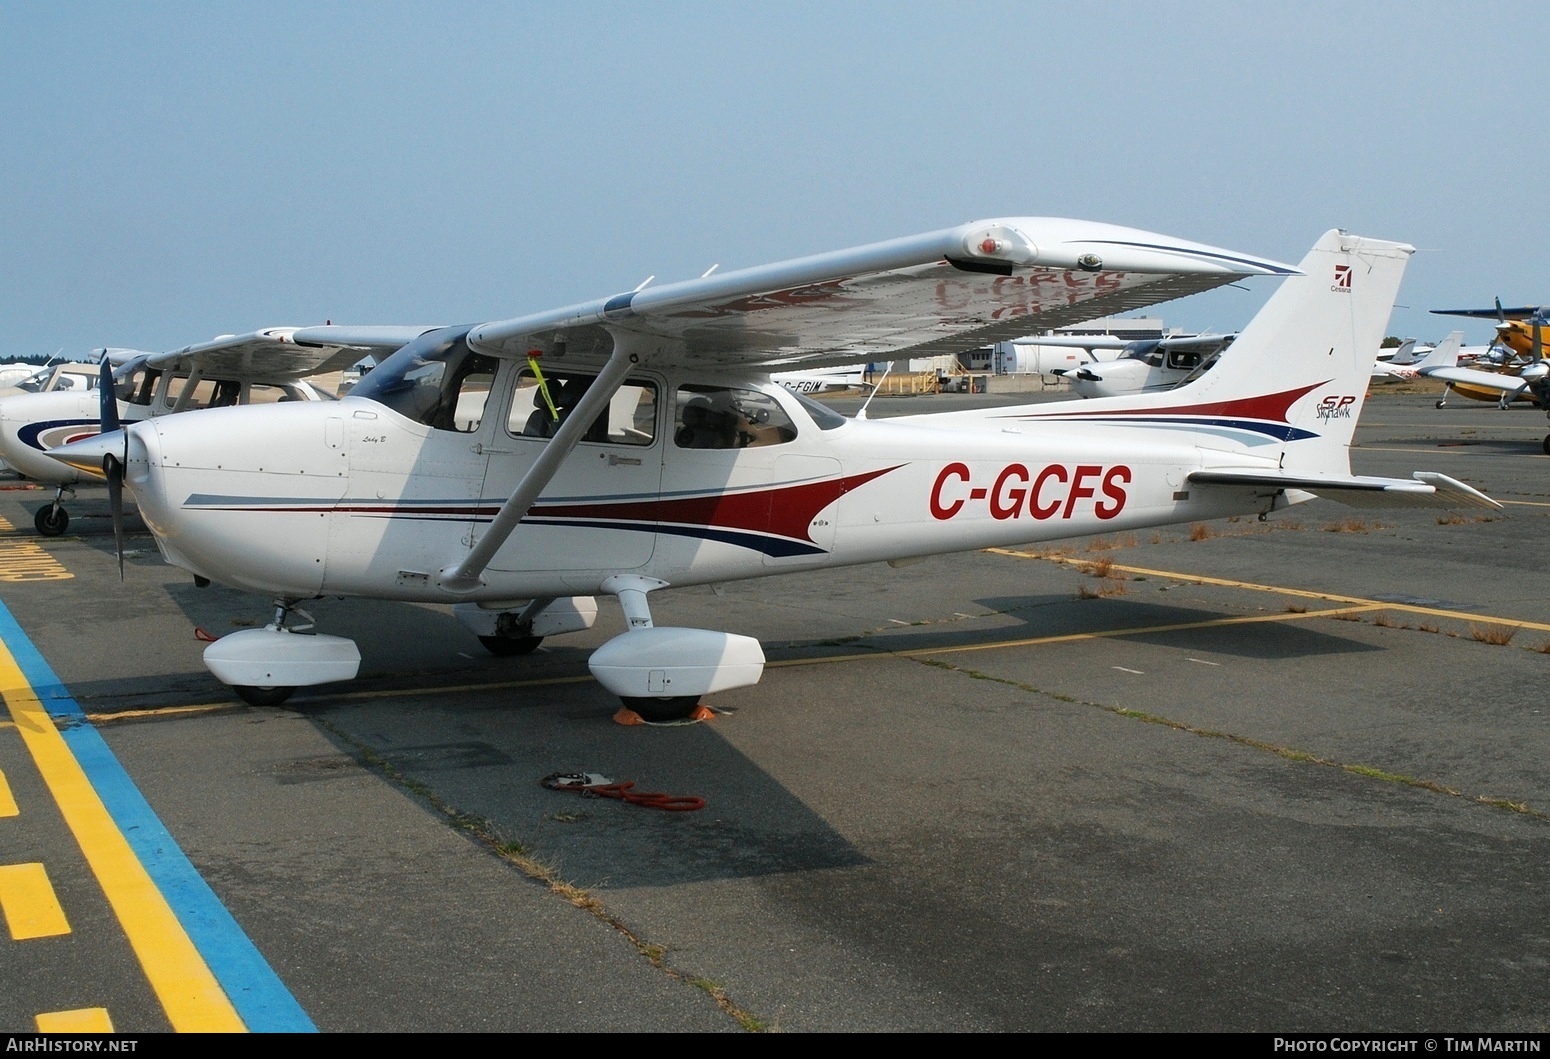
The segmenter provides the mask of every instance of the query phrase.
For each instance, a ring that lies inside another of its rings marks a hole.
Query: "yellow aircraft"
[[[1476,360],[1474,366],[1480,370],[1512,376],[1521,375],[1527,366],[1535,364],[1543,359],[1542,329],[1550,322],[1543,306],[1504,309],[1497,298],[1493,309],[1432,310],[1433,314],[1477,318],[1495,318],[1497,335],[1492,344]],[[1438,407],[1442,407],[1449,392],[1480,401],[1493,401],[1505,405],[1515,400],[1530,400],[1540,404],[1538,394],[1522,388],[1504,393],[1500,388],[1454,382],[1446,386]]]

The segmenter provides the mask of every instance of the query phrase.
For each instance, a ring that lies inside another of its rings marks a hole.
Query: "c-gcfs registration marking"
[[[1049,464],[1035,473],[1022,463],[1010,463],[998,472],[991,487],[974,485],[971,470],[965,463],[957,462],[946,465],[936,478],[930,494],[930,513],[939,521],[953,518],[971,502],[987,500],[990,516],[1001,521],[1025,516],[1037,519],[1071,519],[1080,501],[1092,500],[1092,515],[1101,520],[1113,519],[1123,510],[1128,496],[1124,488],[1131,480],[1131,469],[1125,465],[1077,465]]]

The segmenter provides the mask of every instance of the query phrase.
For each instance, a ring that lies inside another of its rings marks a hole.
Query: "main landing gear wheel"
[[[1550,455],[1550,435],[1547,435],[1542,444],[1542,450],[1548,455]]]
[[[233,685],[232,690],[242,699],[250,705],[261,707],[277,706],[285,702],[294,692],[296,688],[289,686],[263,687],[253,686]]]
[[[688,719],[700,702],[700,696],[689,695],[668,697],[621,697],[621,701],[626,708],[632,710],[648,723],[658,723]]]
[[[512,657],[530,654],[543,642],[544,636],[509,637],[494,635],[492,636],[478,636],[479,641],[492,654],[502,657]]]
[[[1441,409],[1445,407],[1445,400],[1438,400],[1435,404],[1436,409]]]
[[[35,518],[35,527],[42,536],[55,537],[62,535],[67,529],[69,522],[69,516],[65,509],[57,504],[51,504],[37,511]]]

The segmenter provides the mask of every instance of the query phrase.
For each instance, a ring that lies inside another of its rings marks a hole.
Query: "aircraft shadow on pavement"
[[[1074,599],[1067,595],[1056,598],[1025,596],[981,598],[974,601],[1004,620],[910,626],[875,631],[848,645],[852,649],[869,646],[885,651],[913,651],[991,645],[1004,640],[1084,635],[1267,660],[1369,652],[1381,649],[1355,640],[1309,627],[1309,620],[1233,622],[1250,615],[1136,601],[1120,598]],[[1227,623],[1193,628],[1185,627],[1215,620]]]
[[[519,844],[576,885],[654,886],[864,865],[871,862],[819,815],[719,734],[715,723],[668,728],[625,727],[611,720],[619,702],[589,678],[585,662],[595,644],[613,634],[612,628],[556,639],[528,657],[500,658],[487,654],[445,608],[366,600],[323,600],[314,607],[321,630],[357,639],[363,653],[362,676],[352,683],[301,689],[281,708],[314,719],[321,734],[359,767],[392,784],[450,826],[460,826],[454,813],[489,823],[498,841]],[[197,671],[135,681],[72,685],[77,694],[119,701],[125,709],[172,701],[238,701],[207,672]],[[585,771],[636,784],[634,790],[704,798],[704,810],[675,813],[543,787],[544,776]],[[192,623],[216,633],[229,631],[234,614],[261,620],[268,606],[258,597],[222,589],[170,583],[165,590]],[[327,782],[352,774],[331,757],[331,767],[276,769],[275,783]]]

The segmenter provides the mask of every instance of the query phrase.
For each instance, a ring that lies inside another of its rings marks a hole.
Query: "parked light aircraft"
[[[115,367],[134,357],[146,355],[142,351],[120,348],[97,350],[98,361],[65,360],[33,368],[31,374],[14,385],[0,387],[0,404],[8,398],[26,395],[52,394],[68,391],[83,399],[79,403],[88,410],[94,406],[95,398],[84,396],[96,389],[100,379],[100,359],[105,356]],[[43,480],[52,483],[74,480],[69,469],[40,458],[33,470],[45,476]],[[47,408],[59,410],[69,406],[62,398],[53,398],[53,404],[38,403],[37,407],[40,412]],[[0,469],[15,470],[3,456],[4,446],[0,443]]]
[[[95,389],[99,378],[98,362],[104,351],[99,350],[92,361],[65,360],[42,366],[32,366],[28,374],[0,388],[0,398],[29,393],[48,393],[65,390],[84,391]],[[115,365],[135,355],[139,355],[140,351],[124,349],[107,349],[106,353]]]
[[[428,329],[424,327],[327,327],[272,328],[243,335],[233,335],[163,353],[117,350],[101,350],[102,359],[117,367],[112,376],[117,418],[124,423],[212,406],[280,401],[318,401],[332,398],[303,380],[357,361],[363,349],[392,351]],[[36,513],[34,526],[45,536],[57,536],[67,529],[70,518],[62,503],[81,479],[81,472],[46,455],[52,448],[96,435],[102,417],[97,365],[74,362],[55,366],[54,373],[84,380],[77,386],[40,393],[23,392],[0,399],[0,455],[16,472],[36,481],[57,486],[55,499]]]
[[[1118,358],[1102,363],[1087,364],[1073,370],[1058,369],[1055,373],[1068,381],[1073,392],[1084,398],[1106,397],[1171,389],[1183,382],[1193,373],[1208,365],[1235,340],[1236,334],[1202,334],[1187,336],[1170,336],[1126,342]]]
[[[1378,360],[1372,371],[1373,381],[1411,381],[1423,378],[1427,369],[1455,365],[1458,361],[1463,336],[1462,332],[1454,332],[1434,347],[1430,346],[1418,346],[1413,339],[1406,341],[1392,358]]]
[[[1443,407],[1448,387],[1462,393],[1465,387],[1490,395],[1498,401],[1498,407],[1505,409],[1516,399],[1525,398],[1531,400],[1550,414],[1550,362],[1539,356],[1504,370],[1488,370],[1476,367],[1464,367],[1457,364],[1457,339],[1462,338],[1462,332],[1454,332],[1445,345],[1452,345],[1452,355],[1439,360],[1434,353],[1417,369],[1424,377],[1442,380],[1446,384],[1444,399],[1437,402],[1438,408]],[[1542,450],[1550,455],[1550,433],[1542,441]]]
[[[771,375],[772,380],[797,393],[806,394],[837,393],[866,387],[867,368],[865,364],[852,364],[806,371],[778,372]]]
[[[1541,359],[1542,329],[1550,325],[1550,317],[1543,306],[1534,306],[1504,309],[1498,298],[1492,309],[1431,310],[1433,314],[1473,318],[1492,318],[1496,319],[1497,341],[1520,357],[1532,360]]]
[[[276,597],[272,624],[229,634],[206,648],[206,666],[250,703],[281,702],[296,687],[354,678],[360,659],[353,640],[290,630],[292,608],[313,596],[346,595],[448,604],[492,651],[530,652],[544,636],[590,627],[599,593],[618,598],[628,627],[590,655],[589,669],[609,691],[653,717],[682,716],[703,695],[758,682],[765,659],[757,640],[728,632],[653,626],[648,593],[668,588],[1269,511],[1321,495],[1352,505],[1499,506],[1479,492],[1435,472],[1397,480],[1352,475],[1347,452],[1374,359],[1411,247],[1330,231],[1297,267],[1128,228],[1063,219],[1009,218],[642,290],[516,319],[431,331],[396,352],[339,403],[230,408],[144,421],[56,451],[56,457],[128,483],[165,559],[196,576]],[[1204,290],[1249,275],[1289,277],[1214,369],[1177,391],[863,421],[847,419],[769,381],[769,370],[951,353]],[[488,395],[482,420],[458,426],[452,411],[470,389]]]

